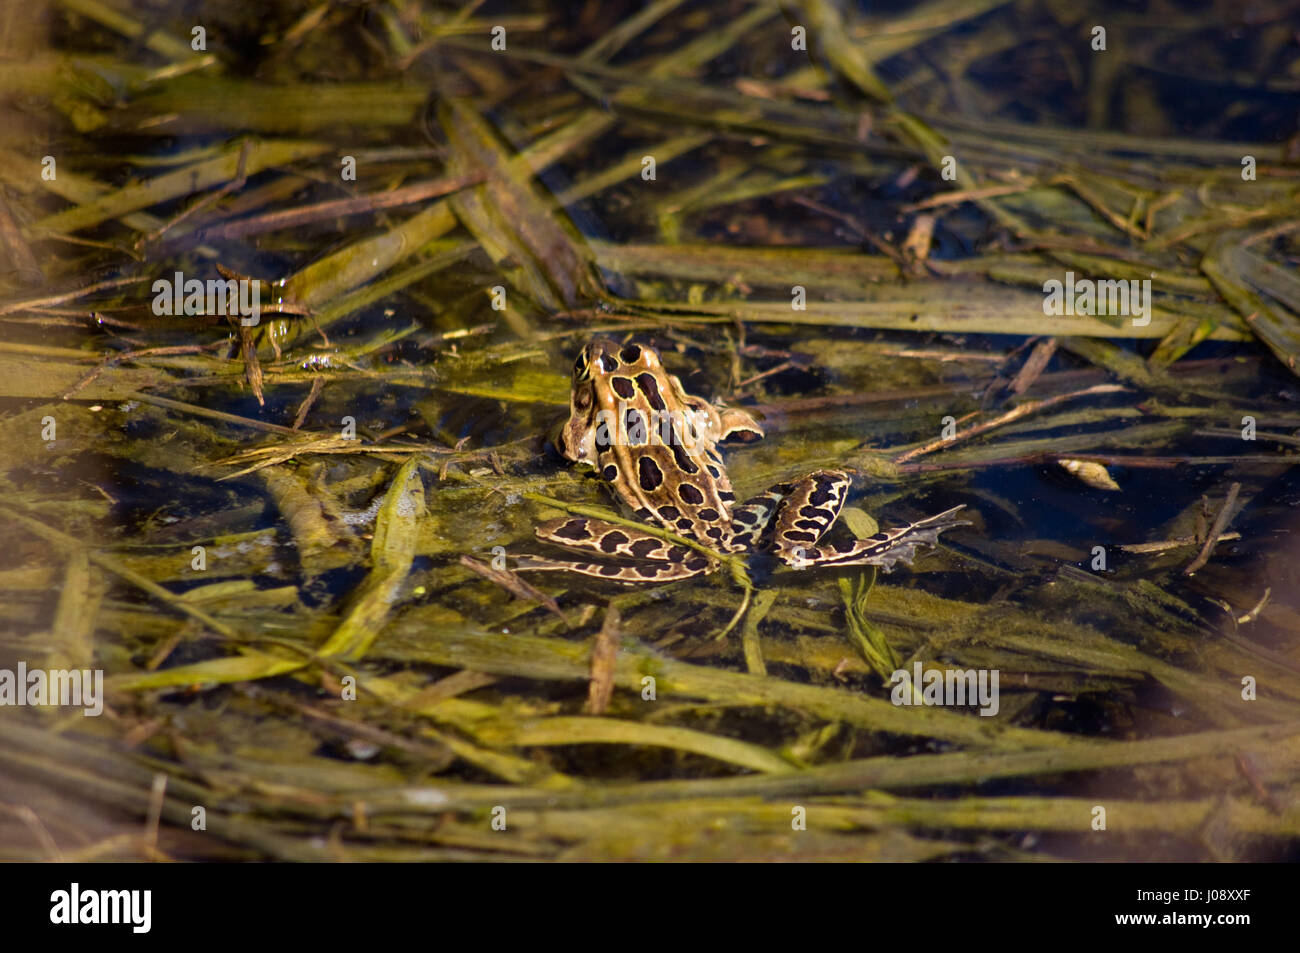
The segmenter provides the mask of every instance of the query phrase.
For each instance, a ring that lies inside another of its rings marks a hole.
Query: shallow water
[[[809,5],[811,53],[790,47],[797,24],[775,9],[686,4],[613,44],[634,4],[482,5],[454,28],[452,7],[229,7],[193,51],[182,10],[156,16],[151,40],[131,41],[90,14],[51,9],[42,28],[10,26],[7,48],[23,52],[1,90],[9,267],[0,276],[4,622],[0,667],[101,670],[110,718],[81,719],[59,709],[0,709],[8,777],[0,800],[44,805],[57,849],[70,856],[137,828],[155,771],[172,778],[157,842],[114,846],[105,855],[229,859],[1294,859],[1300,583],[1296,576],[1300,384],[1284,359],[1297,319],[1295,93],[1300,64],[1283,14],[1247,22],[1227,3],[1197,4],[1172,21],[1153,6],[1103,5],[1068,23],[1005,4],[940,5],[923,23],[904,5]],[[964,504],[973,522],[891,574],[746,562],[752,592],[728,572],[635,590],[561,575],[499,573],[522,554],[560,554],[532,537],[560,502],[630,515],[549,442],[566,411],[575,353],[596,333],[658,347],[689,392],[753,410],[765,422],[763,442],[727,448],[727,465],[740,498],[819,467],[855,474],[852,504],[885,526]],[[258,325],[242,330],[223,316],[159,314],[155,283],[177,273],[260,280]],[[1153,278],[1153,322],[1044,314],[1045,280]],[[997,713],[891,702],[894,670],[998,673]],[[0,817],[6,858],[48,857],[19,822]],[[1089,485],[1061,465],[1071,458],[1104,465],[1118,489]],[[790,830],[791,797],[834,819],[820,830]],[[492,839],[491,809],[521,811],[521,841]],[[198,798],[214,817],[212,835],[188,828]],[[74,781],[73,765],[97,763],[104,785]],[[1230,534],[1188,573],[1211,529]],[[107,781],[139,789],[139,804],[110,797]],[[1119,821],[1097,838],[1095,805]],[[395,190],[441,184],[398,205]],[[492,50],[491,28],[504,22],[505,50]],[[1093,12],[1112,44],[1096,51]],[[351,824],[327,850],[317,835]]]

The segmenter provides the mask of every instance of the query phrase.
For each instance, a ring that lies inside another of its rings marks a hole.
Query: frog
[[[688,394],[679,377],[666,371],[659,351],[646,344],[597,337],[585,345],[573,364],[568,416],[553,440],[557,450],[567,461],[592,467],[618,498],[642,520],[700,545],[706,552],[612,521],[582,515],[549,520],[534,528],[538,539],[595,559],[559,559],[522,555],[516,568],[523,571],[564,571],[625,583],[673,581],[711,573],[722,565],[717,555],[768,552],[792,569],[878,565],[888,572],[899,562],[911,566],[920,545],[936,546],[939,534],[970,522],[958,516],[964,505],[864,538],[823,541],[837,520],[852,486],[849,472],[820,468],[738,503],[719,446],[725,440],[755,441],[765,436],[761,423],[748,411]]]

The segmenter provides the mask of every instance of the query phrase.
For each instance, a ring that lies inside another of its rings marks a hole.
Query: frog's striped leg
[[[608,557],[616,556],[682,563],[695,551],[634,528],[595,518],[573,517],[547,521],[534,529],[538,538],[572,550]]]
[[[787,559],[785,554],[798,548],[806,551],[812,548],[836,521],[847,497],[851,481],[845,472],[833,470],[818,470],[798,480],[779,505],[771,538],[771,546],[782,559]]]
[[[777,533],[785,532],[794,534],[791,538],[792,546],[814,543],[835,521],[845,500],[849,483],[848,475],[840,471],[821,470],[807,475],[799,481],[781,483],[733,508],[732,513],[732,539],[728,552],[750,551],[758,548],[758,543],[777,515]]]
[[[599,563],[529,556],[520,558],[517,568],[524,571],[560,570],[622,581],[656,581],[681,579],[709,572],[716,568],[716,561],[700,553],[632,528],[593,518],[574,517],[552,520],[538,526],[534,532],[539,538],[571,550],[591,553],[604,557],[623,557],[647,562],[629,566],[606,562]]]
[[[612,563],[585,562],[576,560],[560,560],[531,556],[520,557],[515,567],[516,571],[566,571],[626,583],[674,581],[708,573],[716,569],[716,562],[698,554],[681,564],[667,563],[643,563],[632,565],[623,565]]]
[[[770,542],[771,547],[784,562],[796,568],[831,565],[881,565],[887,570],[900,560],[910,565],[920,544],[935,544],[940,533],[959,525],[969,525],[968,521],[954,517],[960,506],[912,524],[881,532],[866,540],[851,540],[819,546],[820,539],[834,523],[842,510],[850,483],[848,475],[842,471],[824,470],[809,474],[794,485],[779,503]]]
[[[732,538],[726,548],[726,552],[744,552],[757,550],[759,541],[770,525],[773,517],[785,497],[794,490],[795,485],[791,483],[782,483],[732,508]]]
[[[880,532],[867,539],[844,541],[826,545],[800,545],[778,544],[778,556],[793,567],[880,565],[888,572],[899,560],[910,566],[916,555],[917,547],[922,544],[935,545],[940,533],[961,525],[970,525],[969,521],[955,516],[964,506],[959,506],[911,524]]]

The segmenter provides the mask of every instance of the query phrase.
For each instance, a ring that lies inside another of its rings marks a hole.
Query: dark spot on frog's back
[[[683,482],[679,485],[678,494],[685,503],[698,506],[704,502],[704,496],[700,490],[690,483]]]
[[[611,385],[615,392],[621,397],[627,400],[633,399],[636,395],[636,388],[631,378],[619,376],[615,376],[611,378]]]
[[[640,360],[641,356],[641,350],[639,346],[634,344],[628,344],[621,349],[619,356],[624,363],[633,364]]]
[[[646,558],[659,549],[662,545],[661,541],[654,539],[643,539],[635,542],[630,548],[630,553],[639,558]]]
[[[714,522],[720,519],[720,514],[717,510],[709,507],[698,510],[697,517],[707,522]]]
[[[603,371],[610,373],[618,369],[619,365],[618,359],[613,355],[606,352],[600,355],[598,361]]]
[[[833,489],[834,484],[827,484],[819,481],[816,489],[811,492],[808,498],[810,503],[817,505],[828,503],[835,499],[836,495]]]
[[[602,472],[603,477],[609,482],[613,482],[617,480],[619,472],[617,466],[613,464],[604,465]]]
[[[688,474],[693,474],[697,473],[699,468],[686,452],[680,443],[675,442],[671,444],[671,450],[673,454],[675,463],[679,469]]]
[[[652,374],[643,373],[636,376],[636,382],[653,408],[661,411],[666,409],[666,405],[660,393],[656,379]]]
[[[649,455],[642,455],[638,461],[638,472],[639,482],[643,490],[650,492],[656,490],[663,482],[663,474],[660,468]]]
[[[616,551],[618,547],[629,541],[628,538],[624,533],[615,530],[607,533],[602,538],[600,542],[600,547],[603,552],[608,553],[612,553]]]
[[[554,531],[554,535],[563,538],[577,540],[588,538],[587,521],[583,519],[575,519],[567,522]]]

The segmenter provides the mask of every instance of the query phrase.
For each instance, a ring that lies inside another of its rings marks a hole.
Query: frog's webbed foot
[[[965,507],[959,506],[911,524],[882,531],[867,539],[849,540],[829,545],[790,548],[785,550],[778,549],[778,555],[793,567],[881,565],[888,572],[899,560],[910,566],[916,555],[917,547],[923,544],[935,545],[940,534],[947,530],[971,523],[955,515]]]
[[[558,560],[534,556],[522,556],[515,567],[521,571],[568,571],[601,578],[627,582],[668,581],[687,578],[713,571],[717,565],[716,561],[698,552],[632,528],[593,518],[575,517],[547,521],[534,530],[539,538],[570,550],[591,553],[605,558],[622,557],[636,563],[593,562],[574,560]]]

